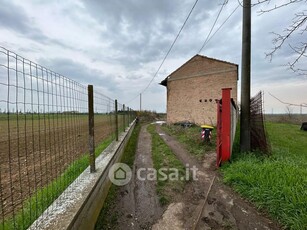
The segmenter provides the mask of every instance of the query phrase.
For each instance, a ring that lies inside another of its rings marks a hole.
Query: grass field
[[[268,122],[275,122],[279,123],[292,124],[301,125],[302,122],[307,122],[307,114],[265,114],[265,120]]]
[[[258,208],[268,212],[268,214],[290,229],[306,229],[307,223],[307,132],[299,130],[300,126],[296,125],[279,123],[267,123],[266,127],[272,147],[272,155],[268,157],[255,153],[242,153],[234,152],[232,162],[223,166],[222,170],[224,178],[224,182],[230,185],[239,193],[254,203]]]

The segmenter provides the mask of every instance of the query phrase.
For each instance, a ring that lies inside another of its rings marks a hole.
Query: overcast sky
[[[195,0],[89,0],[85,1],[71,0],[59,1],[35,0],[31,1],[7,0],[2,0],[0,6],[0,45],[18,54],[79,82],[85,84],[92,84],[106,95],[120,101],[135,109],[139,109],[139,100],[137,96],[148,84],[157,70],[193,5]],[[265,91],[265,110],[269,113],[285,112],[285,106],[269,95],[269,92],[284,101],[297,104],[307,103],[307,78],[294,73],[284,65],[295,58],[287,44],[277,52],[272,61],[265,58],[265,53],[270,52],[273,47],[272,40],[275,36],[271,32],[281,33],[292,20],[295,13],[306,9],[306,2],[295,4],[261,15],[257,12],[262,9],[268,9],[273,5],[282,1],[272,1],[271,5],[256,6],[252,10],[252,96],[260,90]],[[166,89],[158,83],[192,57],[199,52],[224,1],[204,0],[199,0],[195,8],[169,56],[151,85],[143,95],[143,108],[160,112],[166,112]],[[241,65],[242,6],[233,15],[215,35],[199,54],[231,62]],[[238,5],[238,0],[230,0],[224,8],[213,32],[221,25],[228,16]],[[291,42],[296,44],[306,38],[306,36],[295,35],[291,37]],[[305,57],[299,61],[298,66],[307,66],[307,61]],[[299,112],[299,108],[293,106],[293,112]],[[303,112],[307,113],[307,108],[303,108]]]

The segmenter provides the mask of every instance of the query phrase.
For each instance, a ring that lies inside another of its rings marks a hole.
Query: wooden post
[[[116,140],[117,142],[119,138],[119,134],[118,121],[118,103],[116,99],[115,101],[115,128],[116,136]]]
[[[94,104],[93,89],[93,85],[88,85],[88,109],[89,127],[89,148],[90,172],[93,173],[96,171],[95,166],[95,152],[94,133]]]

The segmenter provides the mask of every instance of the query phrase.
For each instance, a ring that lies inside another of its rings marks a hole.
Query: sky
[[[95,89],[112,98],[116,99],[134,109],[139,109],[139,95],[147,86],[155,75],[151,84],[142,95],[142,109],[153,110],[159,112],[166,112],[166,88],[158,84],[162,80],[191,58],[198,53],[206,56],[239,64],[239,78],[240,80],[242,29],[242,9],[241,5],[215,35],[216,30],[239,4],[238,0],[229,0],[223,9],[211,35],[215,34],[200,53],[199,52],[214,22],[224,0],[199,0],[194,9],[173,48],[156,76],[157,70],[193,6],[195,0],[99,0],[89,0],[85,1],[73,0],[58,1],[36,0],[2,0],[0,6],[0,45],[22,56],[85,85],[93,83]],[[272,41],[276,36],[271,32],[283,33],[284,29],[290,24],[296,13],[307,9],[305,0],[264,14],[258,13],[286,1],[273,1],[269,4],[263,4],[252,8],[252,61],[251,72],[252,82],[251,87],[253,96],[259,91],[264,91],[264,108],[266,113],[285,113],[287,107],[269,94],[271,94],[283,101],[295,104],[307,103],[307,78],[294,72],[287,67],[287,63],[293,61],[295,57],[288,44],[279,49],[271,60],[265,56],[275,47]],[[289,40],[293,46],[306,39],[306,34],[292,34]],[[296,67],[307,67],[307,58],[302,57]],[[290,110],[294,113],[299,113],[299,107],[292,106]],[[307,108],[303,108],[303,113],[307,113]]]

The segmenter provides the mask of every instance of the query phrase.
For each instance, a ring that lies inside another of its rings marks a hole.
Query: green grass
[[[24,202],[23,209],[15,213],[15,218],[9,218],[4,221],[4,223],[0,223],[0,229],[10,230],[11,229],[27,229],[43,212],[68,186],[70,184],[89,166],[88,154],[85,154],[80,158],[73,163],[66,169],[62,175],[51,182],[51,183],[44,187],[39,189],[34,195]],[[113,138],[110,137],[106,139],[95,148],[95,156],[98,157],[103,150],[112,142]]]
[[[100,230],[105,229],[112,229],[117,223],[118,212],[113,212],[114,203],[118,195],[118,189],[119,187],[113,184],[112,184],[110,188],[107,196],[104,202],[103,208],[100,212],[98,219],[96,223],[95,228]],[[125,149],[121,162],[127,164],[131,169],[133,166],[134,160],[137,147],[138,139],[139,134],[141,126],[140,125],[136,125],[134,130]]]
[[[264,156],[257,153],[240,153],[237,151],[233,153],[232,163],[224,165],[222,168],[224,178],[224,182],[232,186],[239,193],[253,202],[258,208],[267,211],[271,217],[278,220],[283,225],[290,229],[306,229],[307,223],[307,132],[301,131],[299,125],[272,123],[267,123],[266,125],[272,147],[272,156]],[[238,137],[235,144],[238,146]]]
[[[179,178],[184,178],[186,174],[185,168],[181,161],[177,158],[168,146],[159,135],[156,130],[154,125],[149,125],[147,129],[152,137],[152,155],[154,167],[157,170],[164,168],[176,168],[179,173]],[[183,180],[161,180],[162,176],[158,173],[157,182],[157,187],[156,187],[160,202],[163,205],[167,204],[172,201],[172,197],[175,193],[182,192],[184,188],[184,186],[187,181]],[[166,172],[169,178],[171,171]]]
[[[170,126],[162,126],[162,129],[168,133],[169,134],[176,137],[177,140],[185,146],[190,153],[194,155],[199,159],[203,157],[205,153],[211,151],[215,151],[216,135],[216,133],[215,128],[212,132],[212,134],[211,143],[204,143],[201,139],[201,129],[199,126],[195,126],[188,128],[184,128],[180,126],[172,125],[168,125]]]

